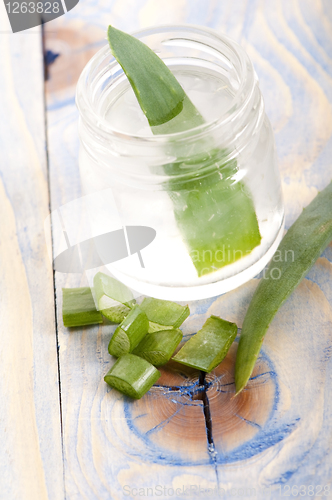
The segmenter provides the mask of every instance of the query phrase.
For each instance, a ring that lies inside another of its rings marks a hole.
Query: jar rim
[[[208,36],[212,40],[225,45],[237,59],[240,65],[240,77],[239,86],[235,93],[227,110],[219,117],[195,127],[178,132],[148,136],[131,134],[114,128],[109,121],[98,113],[94,107],[91,97],[86,90],[88,85],[90,71],[101,63],[107,57],[111,56],[114,63],[118,64],[112,53],[108,44],[97,52],[85,66],[78,80],[76,91],[76,104],[81,116],[97,132],[120,141],[147,144],[160,144],[172,141],[181,142],[193,137],[199,138],[208,134],[214,129],[226,126],[229,122],[236,120],[236,116],[241,113],[251,98],[257,81],[257,77],[251,62],[246,52],[237,42],[213,29],[190,24],[175,24],[173,25],[161,25],[135,31],[131,34],[139,39],[151,35],[177,31]]]

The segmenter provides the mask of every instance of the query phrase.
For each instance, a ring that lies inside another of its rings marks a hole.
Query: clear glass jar
[[[257,275],[272,257],[282,237],[284,217],[283,202],[272,129],[264,110],[264,104],[254,69],[245,51],[230,39],[210,29],[191,26],[166,26],[140,31],[134,35],[156,52],[173,72],[189,97],[205,119],[205,123],[194,128],[171,134],[153,134],[123,71],[106,46],[93,57],[83,71],[78,83],[76,99],[80,114],[79,129],[81,144],[79,163],[84,195],[110,189],[123,226],[148,226],[156,231],[156,238],[140,252],[107,265],[109,271],[126,285],[143,294],[166,299],[184,301],[212,297],[235,288]]]

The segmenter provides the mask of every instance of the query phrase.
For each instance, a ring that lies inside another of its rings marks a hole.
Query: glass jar
[[[212,297],[235,288],[257,275],[272,257],[282,237],[284,218],[283,202],[272,129],[264,110],[264,104],[254,69],[245,51],[233,41],[211,29],[192,26],[165,26],[140,31],[135,35],[158,54],[178,79],[190,99],[204,118],[204,122],[193,128],[165,134],[153,132],[139,106],[126,76],[106,45],[87,64],[78,82],[76,99],[80,115],[79,130],[81,145],[79,161],[83,193],[90,194],[109,189],[123,227],[153,228],[156,236],[151,243],[135,253],[112,263],[105,263],[112,274],[126,285],[143,294],[159,298],[182,301]]]

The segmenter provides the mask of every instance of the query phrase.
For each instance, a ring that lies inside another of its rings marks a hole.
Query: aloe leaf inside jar
[[[216,146],[214,137],[204,137],[188,144],[185,157],[178,155],[176,140],[172,152],[175,160],[162,166],[164,173],[169,176],[164,185],[164,189],[172,203],[174,219],[178,234],[185,246],[198,277],[212,273],[246,256],[261,243],[261,235],[251,193],[243,181],[237,179],[238,167],[236,160],[226,161],[227,148],[221,149]],[[171,71],[186,93],[182,101],[182,110],[171,119],[157,126],[150,126],[147,109],[155,98],[157,107],[160,99],[160,92],[149,92],[149,102],[143,102],[139,86],[144,86],[144,80],[140,74],[137,81],[133,78],[139,69],[132,55],[128,56],[117,39],[117,34],[121,33],[120,38],[130,44],[130,37],[115,30],[109,39],[113,54],[121,65],[129,79],[122,82],[118,87],[117,94],[108,103],[106,117],[113,127],[121,132],[138,136],[149,136],[175,133],[194,128],[217,119],[230,108],[234,95],[227,77],[217,76],[209,68],[177,64]],[[144,68],[146,81],[149,85],[155,77],[157,87],[159,75],[149,75],[149,68]],[[135,58],[144,57],[144,48],[134,46],[138,41],[133,41],[133,51],[137,50]]]

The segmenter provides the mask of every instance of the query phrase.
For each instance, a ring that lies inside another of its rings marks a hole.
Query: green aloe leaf
[[[233,178],[238,169],[236,160],[225,163],[225,153],[219,149],[209,153],[209,158],[205,163],[214,163],[214,172],[205,177],[199,178],[192,177],[184,182],[171,181],[168,185],[169,195],[173,202],[175,219],[188,249],[190,256],[199,276],[211,273],[248,255],[262,241],[254,206],[250,193],[243,182],[234,182]],[[166,169],[171,170],[168,165]]]
[[[252,198],[244,183],[235,181],[235,176],[238,171],[237,161],[226,162],[226,151],[216,148],[212,137],[200,139],[197,150],[207,152],[195,154],[185,160],[164,165],[164,171],[170,178],[165,187],[173,203],[175,219],[198,275],[211,273],[248,255],[262,240]],[[109,26],[108,37],[112,53],[122,67],[136,95],[139,104],[148,119],[153,134],[169,134],[184,131],[204,124],[204,119],[182,88],[170,70],[152,50],[134,37]],[[192,172],[192,176],[183,181],[178,177],[188,171]]]
[[[150,49],[138,39],[109,26],[107,34],[112,53],[123,69],[134,91],[139,103],[149,122],[150,126],[157,126],[166,122],[180,113],[183,107],[183,101],[185,97],[184,91],[174,76],[168,69],[162,60]]]
[[[235,376],[236,394],[242,391],[248,382],[253,370],[266,333],[274,317],[279,309],[306,275],[326,247],[332,241],[332,181],[325,189],[316,196],[313,200],[302,212],[298,218],[289,229],[279,245],[277,252],[287,258],[278,261],[271,260],[265,276],[261,280],[255,291],[245,316],[236,357]],[[287,259],[288,251],[294,258]]]

